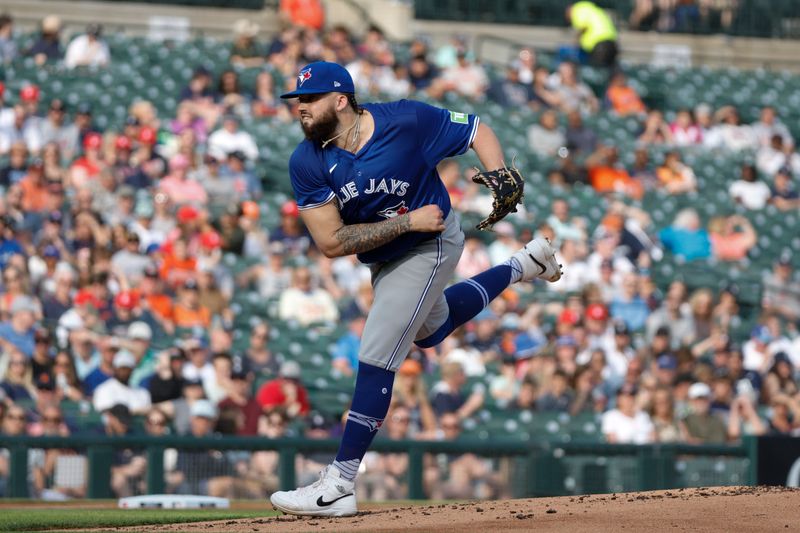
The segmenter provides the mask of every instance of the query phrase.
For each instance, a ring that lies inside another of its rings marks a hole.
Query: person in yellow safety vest
[[[615,65],[618,51],[617,44],[617,31],[612,20],[606,12],[592,1],[581,1],[571,4],[566,11],[566,16],[572,27],[579,32],[579,41],[580,47],[589,57],[590,64],[597,66],[611,67]]]

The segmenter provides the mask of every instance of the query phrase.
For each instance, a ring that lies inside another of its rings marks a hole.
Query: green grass
[[[0,514],[0,531],[46,531],[58,529],[105,528],[159,524],[194,522],[212,520],[225,520],[243,518],[258,518],[272,516],[278,513],[270,510],[244,510],[240,511],[211,509],[189,510],[156,510],[152,509],[136,510],[108,509],[51,509],[25,508],[23,509],[1,509]]]

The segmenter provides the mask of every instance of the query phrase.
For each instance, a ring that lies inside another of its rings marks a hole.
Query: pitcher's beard
[[[301,127],[305,135],[306,139],[316,142],[323,142],[334,136],[339,122],[334,110],[329,110],[321,115],[310,124],[306,124],[301,119]]]

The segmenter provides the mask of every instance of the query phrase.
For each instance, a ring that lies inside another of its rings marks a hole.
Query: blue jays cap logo
[[[298,86],[302,86],[304,82],[312,77],[311,70],[311,68],[307,68],[302,70],[301,70],[298,76]]]

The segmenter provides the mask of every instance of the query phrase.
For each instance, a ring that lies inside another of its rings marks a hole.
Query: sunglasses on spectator
[[[10,420],[23,421],[25,420],[25,416],[23,415],[13,415],[9,414],[6,418],[8,418]]]
[[[60,423],[62,422],[62,418],[60,417],[43,417],[43,422],[50,423]]]

